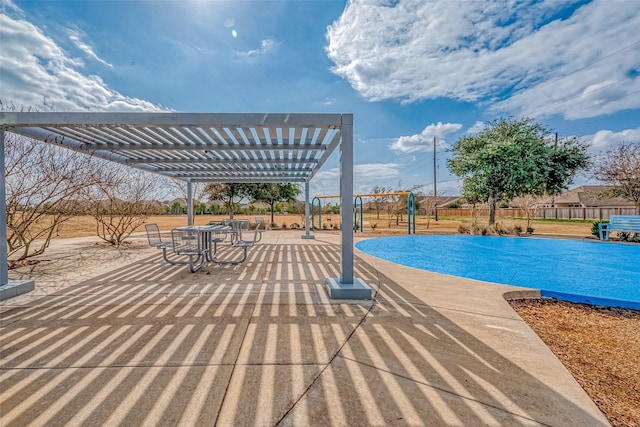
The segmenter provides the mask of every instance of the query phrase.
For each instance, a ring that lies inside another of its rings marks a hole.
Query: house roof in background
[[[585,185],[568,190],[555,197],[555,204],[578,204],[590,207],[632,207],[635,205],[630,201],[621,197],[607,197],[603,193],[616,187],[612,186]]]
[[[188,113],[114,113],[76,112],[72,113],[4,112],[0,115],[0,128],[41,141],[88,153],[94,156],[185,181],[198,182],[308,182],[317,172],[340,142],[342,127],[353,123],[352,114]]]

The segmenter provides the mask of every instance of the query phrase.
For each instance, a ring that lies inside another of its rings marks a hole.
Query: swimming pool
[[[356,247],[366,253],[403,265],[435,272],[489,282],[513,285],[541,290],[543,296],[578,302],[640,310],[640,246],[598,242],[512,237],[452,235],[446,236],[418,236],[412,235],[375,238],[357,242]]]

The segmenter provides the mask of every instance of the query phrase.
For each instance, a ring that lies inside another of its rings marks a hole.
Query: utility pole
[[[436,138],[434,135],[433,142],[433,154],[434,170],[433,174],[434,192],[434,211],[435,219],[436,223],[438,220],[437,205],[437,181],[436,166],[437,168],[436,159]]]
[[[556,209],[555,202],[555,195],[552,195],[552,208]],[[556,131],[555,136],[555,146],[557,149],[558,141],[558,134]],[[556,218],[557,216],[557,209],[556,211]]]

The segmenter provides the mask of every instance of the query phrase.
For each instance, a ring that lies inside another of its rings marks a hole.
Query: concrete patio
[[[141,237],[124,253],[94,245],[89,238],[57,243],[43,258],[54,260],[50,271],[36,268],[36,291],[0,303],[0,426],[120,425],[271,425],[294,426],[319,425],[351,426],[370,425],[496,425],[594,426],[610,425],[567,370],[506,302],[503,295],[518,288],[474,281],[403,267],[356,252],[355,273],[377,291],[373,302],[339,302],[328,300],[324,280],[339,275],[340,236],[318,233],[315,240],[301,240],[299,231],[270,231],[250,252],[248,261],[240,265],[208,265],[193,275],[185,267],[163,264],[160,251],[145,246]]]

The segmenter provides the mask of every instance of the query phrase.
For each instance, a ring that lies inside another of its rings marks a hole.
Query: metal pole
[[[192,185],[191,180],[187,181],[187,204],[188,226],[192,226],[193,224],[193,198]]]
[[[303,239],[314,239],[314,235],[309,234],[310,228],[310,221],[309,217],[310,211],[309,204],[310,184],[307,180],[305,183],[305,234],[301,235]]]
[[[8,284],[8,258],[7,239],[6,204],[5,161],[4,140],[5,132],[3,128],[0,128],[0,286]]]
[[[309,233],[309,194],[310,184],[309,182],[305,182],[305,233],[308,237]]]
[[[342,120],[340,151],[340,186],[341,208],[340,214],[341,218],[341,275],[340,280],[342,284],[354,284],[354,251],[353,216],[350,208],[353,195],[353,115],[343,115]]]
[[[433,179],[434,187],[434,209],[435,219],[436,223],[438,221],[437,202],[437,177],[436,170],[437,166],[436,159],[436,138],[434,135],[433,142],[433,151],[434,157],[433,155],[434,171]]]

